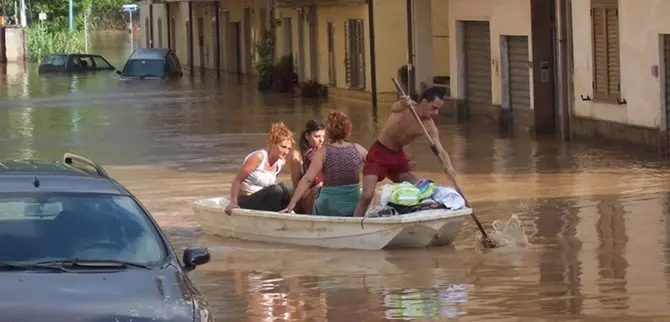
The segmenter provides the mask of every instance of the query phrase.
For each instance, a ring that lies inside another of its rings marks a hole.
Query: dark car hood
[[[36,271],[14,272],[0,272],[0,284],[2,288],[0,295],[0,316],[2,321],[136,321],[193,321],[193,301],[187,292],[188,288],[173,267],[159,270],[145,270],[132,268],[123,271],[107,273],[64,273]]]

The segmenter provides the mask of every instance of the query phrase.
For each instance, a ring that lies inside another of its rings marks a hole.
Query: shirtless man
[[[364,216],[374,196],[377,182],[381,181],[385,178],[389,178],[394,183],[408,181],[415,184],[419,179],[413,170],[403,148],[418,138],[424,135],[422,128],[409,108],[414,105],[417,113],[426,129],[433,139],[443,162],[442,166],[445,172],[453,179],[456,175],[447,152],[443,148],[440,142],[438,130],[433,119],[437,115],[444,102],[443,90],[437,87],[432,87],[425,90],[422,94],[419,104],[411,100],[410,96],[404,96],[390,107],[392,112],[377,139],[368,150],[363,171],[363,186],[361,198],[356,207],[354,215],[358,217]]]

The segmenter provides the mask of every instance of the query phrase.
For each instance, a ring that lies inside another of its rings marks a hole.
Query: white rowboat
[[[377,250],[388,248],[420,248],[451,244],[458,234],[465,218],[473,212],[469,207],[458,210],[439,209],[425,210],[397,216],[369,218],[315,216],[309,215],[291,214],[235,208],[229,217],[224,211],[229,199],[224,197],[204,199],[194,202],[193,207],[196,217],[206,234],[237,238],[243,240],[305,246],[314,246],[339,249]]]

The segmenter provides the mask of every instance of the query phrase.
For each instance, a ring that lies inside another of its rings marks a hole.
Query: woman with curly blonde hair
[[[268,147],[251,153],[246,157],[240,170],[232,181],[229,202],[225,210],[227,214],[231,215],[233,209],[239,207],[249,209],[271,211],[278,211],[286,206],[290,198],[290,189],[283,185],[283,183],[276,184],[276,178],[285,163],[285,159],[293,147],[293,134],[281,121],[272,125],[268,138]]]
[[[352,124],[349,118],[343,113],[336,111],[330,111],[326,121],[326,135],[329,142],[317,151],[313,158],[307,171],[300,181],[287,207],[281,212],[288,212],[293,211],[297,204],[321,172],[323,185],[318,191],[312,210],[312,215],[331,216],[353,216],[354,209],[361,195],[360,187],[360,172],[367,150],[358,144],[346,141],[351,132]]]

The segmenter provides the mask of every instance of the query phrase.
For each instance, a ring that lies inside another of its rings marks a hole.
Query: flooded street
[[[191,203],[200,198],[227,195],[232,176],[249,152],[264,145],[270,124],[281,119],[297,133],[309,118],[324,118],[331,107],[347,112],[355,124],[352,140],[369,147],[376,135],[377,119],[384,121],[388,114],[383,104],[376,118],[370,106],[345,103],[319,104],[275,93],[257,94],[254,84],[239,84],[236,78],[218,80],[212,76],[188,76],[174,82],[120,82],[114,72],[69,76],[37,76],[37,65],[28,65],[26,69],[8,65],[0,76],[0,158],[60,159],[65,151],[84,155],[105,165],[111,174],[140,198],[168,234],[179,255],[186,246],[207,244],[213,260],[190,274],[213,306],[216,318],[222,321],[374,321],[412,319],[439,320],[457,317],[464,321],[667,321],[670,298],[670,160],[626,147],[504,135],[482,120],[460,125],[443,116],[439,121],[442,141],[452,158],[462,186],[481,221],[488,227],[493,220],[505,220],[516,213],[530,232],[530,248],[503,248],[482,254],[473,244],[474,223],[468,218],[454,246],[423,250],[395,251],[339,251],[234,241],[202,235],[191,209]],[[439,183],[449,183],[423,138],[409,149],[418,170]],[[129,52],[124,35],[96,39],[95,49],[120,69]],[[282,179],[289,180],[285,170]]]

